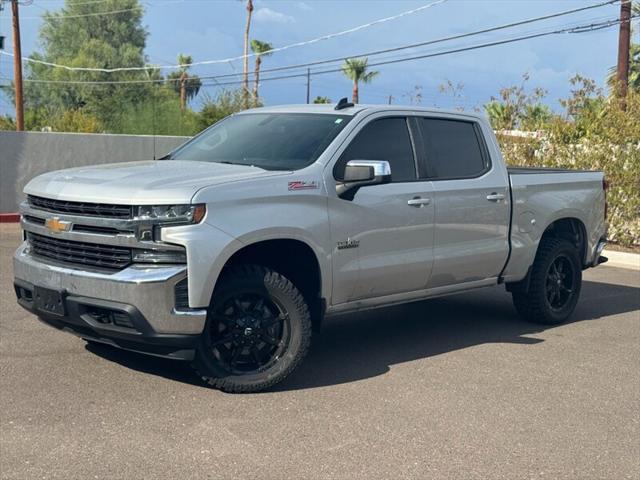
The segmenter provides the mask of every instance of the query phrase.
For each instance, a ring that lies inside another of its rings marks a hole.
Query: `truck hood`
[[[162,204],[189,203],[194,194],[201,188],[218,184],[263,176],[285,175],[289,172],[268,171],[256,167],[203,162],[165,160],[167,161],[147,161],[107,164],[96,166],[73,168],[46,173],[35,178],[28,183],[23,191],[27,194],[62,200],[120,204]]]

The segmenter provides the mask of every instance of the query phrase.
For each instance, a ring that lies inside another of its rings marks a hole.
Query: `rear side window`
[[[422,118],[420,124],[424,141],[430,177],[440,179],[474,177],[483,173],[488,167],[481,143],[475,126],[472,122],[427,118]]]
[[[373,121],[365,126],[350,143],[335,166],[335,177],[339,179],[343,178],[346,163],[351,160],[386,160],[390,163],[392,181],[397,182],[416,180],[416,171],[413,150],[405,118],[385,118]]]

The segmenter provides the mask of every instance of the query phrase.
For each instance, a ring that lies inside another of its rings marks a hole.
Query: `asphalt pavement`
[[[17,225],[0,225],[0,479],[180,478],[335,479],[447,478],[454,479],[640,479],[640,272],[603,266],[585,272],[582,298],[570,323],[550,329],[519,320],[504,289],[497,287],[423,302],[330,319],[315,340],[305,364],[282,384],[264,394],[230,395],[205,387],[185,364],[87,344],[80,339],[45,326],[15,303],[12,285],[11,255],[20,241]]]

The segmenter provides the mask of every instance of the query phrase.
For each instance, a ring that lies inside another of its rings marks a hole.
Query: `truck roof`
[[[463,117],[471,117],[482,120],[484,116],[475,112],[471,112],[448,109],[442,109],[434,107],[423,107],[408,105],[386,105],[364,104],[358,104],[335,111],[335,103],[330,104],[294,104],[263,107],[246,110],[242,113],[260,112],[271,113],[321,113],[337,115],[346,115],[353,116],[361,112],[366,111],[372,113],[380,111],[423,112],[427,113],[444,114]]]

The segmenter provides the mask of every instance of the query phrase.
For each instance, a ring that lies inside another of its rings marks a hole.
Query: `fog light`
[[[183,264],[187,262],[186,252],[183,250],[134,250],[132,258],[133,262],[140,263],[170,263]]]

